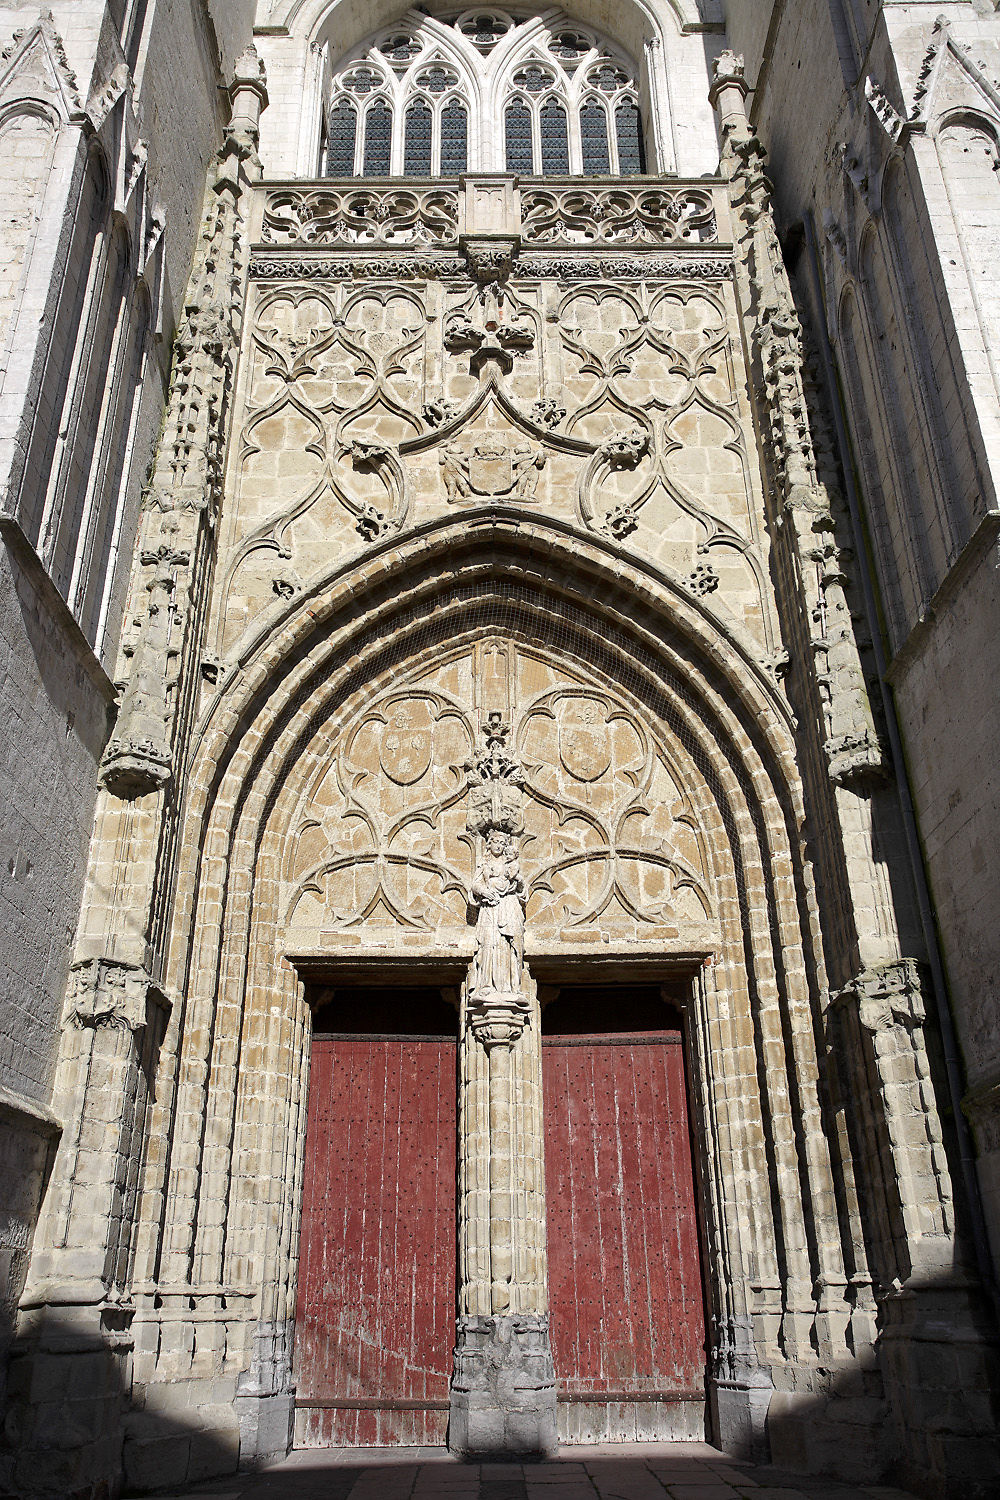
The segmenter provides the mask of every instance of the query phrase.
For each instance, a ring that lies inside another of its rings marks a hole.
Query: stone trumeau
[[[1000,125],[1000,24],[990,5],[688,0],[604,6],[349,6],[345,0],[63,3],[1,7],[0,124],[12,206],[0,221],[0,423],[6,694],[0,1116],[5,1166],[5,1493],[100,1500],[252,1469],[302,1445],[448,1446],[459,1457],[554,1455],[560,1444],[704,1438],[738,1458],[956,1500],[995,1494],[1000,1043],[995,987],[992,684],[1000,322],[992,264]]]

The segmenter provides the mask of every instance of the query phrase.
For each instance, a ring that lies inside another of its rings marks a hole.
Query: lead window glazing
[[[638,72],[629,56],[604,37],[555,11],[542,16],[486,8],[429,15],[414,11],[358,47],[334,69],[327,102],[323,171],[327,176],[455,176],[467,170],[512,171],[525,175],[634,175],[647,171]]]

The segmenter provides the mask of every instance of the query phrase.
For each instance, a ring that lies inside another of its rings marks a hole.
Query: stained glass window
[[[487,13],[481,13],[461,21],[459,29],[476,47],[485,52],[489,52],[510,28],[510,22],[503,17]]]
[[[431,172],[432,132],[432,118],[430,108],[421,100],[409,106],[405,118],[403,173],[407,176],[429,176]]]
[[[554,84],[555,80],[551,73],[536,64],[532,64],[516,73],[513,80],[515,87],[523,89],[527,92],[532,93],[541,92]]]
[[[609,62],[603,62],[600,66],[590,72],[589,77],[591,84],[607,94],[615,93],[621,88],[627,86],[630,81],[628,75],[618,66]]]
[[[505,131],[506,171],[530,175],[534,170],[532,143],[531,113],[525,104],[518,99],[509,104],[505,113]]]
[[[619,165],[619,170],[622,175],[633,175],[645,173],[645,157],[639,110],[637,104],[628,98],[618,104],[615,110],[615,124]]]
[[[585,37],[577,33],[568,31],[560,31],[553,36],[549,43],[549,50],[564,63],[576,63],[591,50],[592,43]]]
[[[330,177],[346,177],[353,175],[357,124],[357,117],[354,105],[344,98],[331,110],[329,118],[325,168],[325,174]]]
[[[604,108],[594,99],[584,104],[580,111],[580,122],[583,175],[608,175],[610,171],[610,157],[606,114]]]
[[[376,100],[365,115],[363,170],[364,176],[390,176],[392,112],[382,100]]]
[[[540,111],[541,157],[541,171],[543,175],[566,175],[569,171],[569,155],[566,111],[561,103],[553,97],[544,102]]]
[[[563,176],[574,170],[587,176],[638,175],[646,173],[638,68],[617,45],[559,10],[518,13],[490,9],[489,0],[481,8],[455,9],[436,16],[420,2],[405,20],[374,34],[335,66],[322,149],[322,171],[331,176],[350,176],[360,161],[360,172],[372,176],[429,176],[433,172],[452,178],[468,170]],[[504,129],[479,114],[495,99]],[[530,39],[516,46],[522,28],[530,28]]]
[[[433,94],[443,93],[447,88],[455,85],[458,81],[457,75],[451,70],[439,65],[435,65],[419,74],[415,81],[417,87],[422,88]]]
[[[440,171],[442,176],[456,176],[467,170],[467,151],[468,119],[465,105],[453,100],[442,110],[441,119]]]
[[[395,71],[405,71],[411,62],[422,50],[421,45],[415,38],[404,34],[400,34],[389,38],[379,44],[379,49],[392,65]]]
[[[370,68],[366,67],[358,67],[344,79],[344,87],[359,95],[364,95],[377,88],[382,81],[381,77]]]

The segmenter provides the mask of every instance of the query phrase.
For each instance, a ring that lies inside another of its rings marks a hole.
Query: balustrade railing
[[[463,237],[510,235],[527,247],[656,247],[717,245],[728,238],[721,184],[702,179],[696,182],[665,178],[537,179],[498,176],[449,180],[389,179],[365,182],[332,180],[260,185],[254,239],[262,247],[456,247]]]

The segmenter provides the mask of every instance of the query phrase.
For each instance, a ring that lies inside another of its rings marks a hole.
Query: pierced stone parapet
[[[521,194],[522,221],[521,234],[526,244],[568,243],[620,245],[687,243],[715,243],[718,236],[713,198],[710,190],[695,188],[630,188],[620,186],[597,189],[526,189]]]
[[[428,245],[453,245],[458,243],[458,190],[437,188],[322,188],[289,188],[267,194],[260,237],[266,244],[354,245],[364,243]]]
[[[481,281],[507,277],[521,246],[604,247],[683,247],[720,244],[717,195],[721,189],[712,184],[628,178],[584,186],[572,179],[539,181],[502,175],[445,185],[428,181],[359,186],[355,181],[270,184],[258,195],[253,238],[263,247],[463,247],[471,275]],[[503,213],[497,216],[496,200],[503,199]]]

